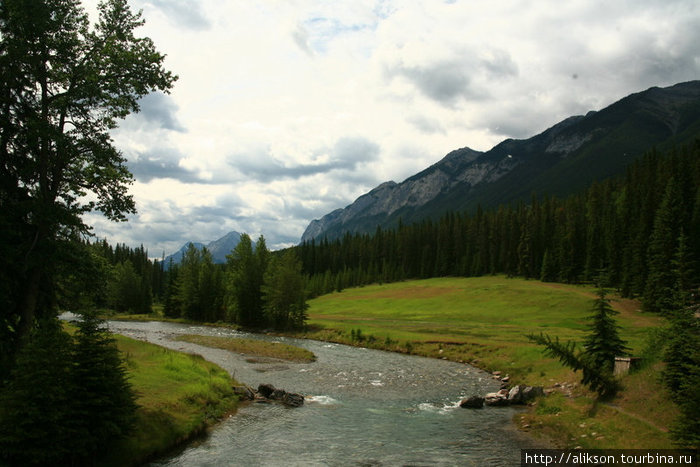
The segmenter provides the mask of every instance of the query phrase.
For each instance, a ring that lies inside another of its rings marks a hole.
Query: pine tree
[[[556,281],[557,277],[557,272],[558,268],[553,257],[554,255],[547,249],[544,254],[542,261],[542,265],[540,277],[540,280],[544,282],[552,282]]]
[[[77,427],[76,440],[76,453],[80,454],[82,465],[106,452],[129,433],[133,426],[136,407],[135,396],[127,379],[126,368],[114,341],[102,320],[98,319],[94,313],[84,313],[78,324],[73,354],[74,367],[72,372],[73,386],[72,400],[73,422]]]
[[[19,353],[11,379],[0,395],[0,465],[4,461],[12,465],[68,465],[75,450],[78,431],[73,417],[74,387],[72,375],[72,345],[70,336],[62,331],[56,320],[41,321],[33,332],[28,343]]]
[[[627,355],[628,348],[624,345],[627,343],[619,337],[619,327],[613,317],[619,313],[611,307],[608,299],[606,299],[606,292],[601,286],[598,291],[597,298],[594,303],[593,313],[589,318],[591,322],[589,328],[589,332],[584,342],[584,347],[587,357],[596,368],[603,372],[612,373],[614,366],[615,357]]]
[[[107,304],[118,312],[126,312],[139,313],[143,311],[143,297],[141,293],[141,288],[142,282],[135,269],[131,261],[127,261],[119,262],[112,270],[111,279],[107,288]]]
[[[671,178],[667,184],[664,197],[655,215],[653,231],[649,240],[648,255],[648,273],[644,295],[643,303],[646,310],[661,313],[668,313],[673,307],[672,299],[674,284],[674,276],[670,266],[672,262],[678,237],[681,229],[679,222],[682,217],[680,191],[675,179]]]
[[[253,245],[249,236],[243,233],[238,244],[227,258],[226,291],[226,305],[234,322],[247,327],[260,327],[263,323],[261,289],[264,272],[260,266],[261,260],[266,262],[269,254],[263,241],[262,246],[258,246],[258,253],[253,252]]]
[[[558,359],[565,365],[576,371],[582,370],[582,383],[602,396],[608,396],[614,394],[617,389],[617,383],[613,377],[614,361],[615,356],[626,354],[625,342],[620,339],[618,333],[618,327],[612,317],[617,312],[611,308],[605,297],[604,289],[600,288],[594,304],[594,311],[590,318],[592,322],[583,344],[583,349],[579,350],[575,342],[560,343],[558,338],[553,339],[549,336],[544,334],[536,335],[529,335],[528,339],[545,347],[545,353]]]
[[[665,368],[662,373],[665,386],[669,389],[672,398],[678,405],[682,414],[676,422],[672,432],[681,445],[697,448],[700,443],[700,426],[697,415],[700,408],[700,396],[697,391],[700,380],[700,324],[694,313],[700,309],[697,303],[696,286],[693,282],[693,265],[690,259],[687,238],[683,232],[678,240],[678,246],[673,263],[673,269],[676,281],[672,299],[674,304],[672,312],[668,313],[669,322],[668,337],[664,353]]]
[[[202,259],[202,252],[190,242],[184,254],[178,273],[177,292],[177,300],[179,304],[181,316],[191,320],[201,320],[201,311],[199,305],[199,276]]]
[[[299,329],[303,327],[306,319],[306,312],[308,308],[305,295],[305,279],[301,271],[301,263],[293,250],[288,250],[280,257],[273,260],[265,275],[265,281],[262,289],[266,321],[276,329],[284,330],[291,329]]]

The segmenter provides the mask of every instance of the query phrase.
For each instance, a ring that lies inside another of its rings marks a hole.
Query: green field
[[[502,374],[511,376],[511,382],[555,388],[556,393],[543,403],[551,406],[524,414],[517,421],[528,429],[552,437],[555,443],[562,446],[596,448],[638,448],[671,447],[667,430],[678,410],[664,397],[664,390],[657,380],[659,364],[653,362],[622,380],[623,389],[614,400],[603,403],[595,400],[595,396],[577,383],[581,378],[552,358],[543,357],[542,348],[528,341],[527,334],[543,332],[561,339],[581,341],[586,332],[587,318],[591,313],[596,291],[593,287],[557,284],[495,276],[473,278],[440,278],[361,287],[321,296],[309,301],[309,337],[467,362],[489,371],[499,370]],[[658,316],[642,313],[638,302],[612,296],[611,305],[621,313],[617,317],[623,339],[627,340],[634,356],[648,353],[649,331],[665,324]]]
[[[234,382],[226,371],[196,355],[180,353],[152,344],[116,335],[117,345],[125,358],[129,377],[137,397],[138,411],[135,431],[113,458],[106,461],[107,465],[132,465],[139,464],[156,455],[162,454],[185,441],[206,431],[208,427],[236,409],[238,400],[232,389]]]

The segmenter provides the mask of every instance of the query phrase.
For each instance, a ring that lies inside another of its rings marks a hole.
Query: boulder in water
[[[282,389],[278,389],[270,384],[261,384],[258,388],[258,395],[266,400],[277,401],[291,407],[298,407],[303,405],[304,401],[304,396],[300,394],[288,392]]]
[[[270,384],[260,384],[258,387],[258,394],[265,398],[270,398],[270,397],[275,390],[274,386]]]
[[[282,401],[286,405],[292,407],[301,407],[304,403],[304,396],[296,393],[286,393]]]
[[[508,395],[508,399],[510,404],[519,404],[523,403],[523,389],[526,387],[522,385],[517,385],[510,389]]]
[[[509,402],[507,398],[507,394],[504,394],[500,392],[488,393],[484,396],[484,401],[485,405],[490,406],[505,406],[509,404]]]
[[[465,408],[482,408],[484,404],[484,397],[477,395],[473,395],[463,399],[460,403],[460,407]]]

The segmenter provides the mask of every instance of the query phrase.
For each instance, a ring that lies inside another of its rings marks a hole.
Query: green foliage
[[[113,342],[94,315],[85,315],[74,340],[63,331],[55,320],[44,321],[35,329],[29,342],[18,355],[17,364],[7,385],[0,394],[0,458],[14,465],[88,465],[97,460],[129,432],[136,408],[132,391],[126,379],[124,366]]]
[[[119,312],[142,313],[147,313],[150,309],[150,302],[143,303],[142,298],[144,293],[141,289],[142,282],[131,262],[125,261],[114,266],[111,279],[108,285],[107,296],[107,305]]]
[[[55,321],[42,321],[32,334],[28,343],[17,356],[17,362],[8,384],[0,393],[0,459],[12,465],[64,465],[70,461],[78,428],[74,425],[73,412],[72,348],[70,336],[63,332]]]
[[[561,363],[575,371],[582,371],[582,383],[588,386],[602,396],[608,396],[614,394],[617,389],[617,383],[613,377],[614,363],[615,357],[626,354],[625,342],[618,336],[619,327],[611,316],[616,314],[605,297],[605,290],[601,287],[598,292],[598,297],[595,301],[593,314],[589,318],[592,322],[583,344],[583,349],[579,350],[575,342],[571,341],[562,344],[557,337],[553,338],[542,333],[528,336],[529,340],[545,347],[545,353],[558,359]]]
[[[629,349],[625,346],[626,342],[621,339],[619,335],[619,327],[613,317],[619,313],[611,307],[609,301],[606,297],[606,292],[602,287],[599,288],[598,295],[594,303],[594,312],[589,318],[590,322],[589,331],[583,343],[585,354],[589,356],[589,363],[600,372],[613,374],[615,357],[627,355]]]
[[[26,342],[37,318],[53,316],[57,302],[56,273],[70,269],[63,246],[89,230],[81,215],[98,210],[111,220],[122,221],[135,210],[134,200],[127,191],[132,179],[122,154],[114,147],[110,132],[120,120],[139,109],[138,99],[154,91],[170,89],[176,77],[162,67],[164,56],[157,52],[151,39],[137,37],[133,31],[143,24],[140,14],[131,13],[126,0],[106,0],[99,5],[99,21],[91,26],[88,15],[76,0],[5,0],[0,5],[0,151],[3,172],[0,178],[0,242],[4,263],[1,273],[0,301],[5,317],[1,331],[9,343],[10,357]]]
[[[697,415],[700,411],[700,394],[697,389],[700,385],[700,320],[696,315],[700,310],[698,299],[700,289],[691,281],[693,264],[689,257],[688,239],[681,230],[673,262],[674,287],[671,291],[670,305],[666,314],[671,324],[666,333],[667,339],[664,354],[666,365],[663,374],[664,385],[669,389],[672,398],[679,406],[682,414],[676,422],[673,432],[680,445],[697,448],[700,444],[700,423]]]
[[[118,347],[126,357],[129,380],[138,396],[138,407],[134,430],[100,465],[114,466],[141,465],[157,456],[166,454],[185,440],[202,433],[205,429],[236,408],[237,398],[234,394],[230,375],[221,368],[197,355],[178,352],[142,341],[115,334]]]
[[[293,250],[287,250],[284,254],[273,259],[265,274],[262,289],[263,310],[267,323],[280,330],[299,329],[303,327],[306,320],[306,309],[307,311],[305,278],[301,271],[301,263]]]
[[[241,234],[240,241],[231,254],[227,256],[227,273],[225,281],[226,293],[226,304],[234,322],[247,327],[260,327],[264,325],[262,294],[263,279],[269,258],[269,254],[262,235],[258,241],[254,252],[252,242],[248,234]]]
[[[99,457],[101,453],[111,449],[130,432],[133,426],[136,409],[135,396],[128,381],[126,368],[112,336],[104,327],[104,322],[100,320],[92,313],[84,313],[78,324],[73,352],[73,368],[72,415],[80,430],[75,440],[76,455],[80,455],[84,462]]]
[[[570,283],[595,281],[599,269],[605,270],[604,286],[618,288],[625,297],[642,296],[647,309],[663,312],[673,281],[669,272],[676,240],[681,230],[688,233],[689,257],[700,258],[700,141],[693,145],[665,155],[651,151],[629,167],[625,177],[602,181],[569,198],[534,197],[529,205],[521,203],[488,211],[478,209],[473,213],[451,213],[410,225],[400,223],[392,230],[376,229],[373,235],[348,233],[335,240],[315,239],[295,247],[303,264],[303,272],[309,276],[310,297],[361,285],[440,276],[477,276],[487,274],[517,275]],[[700,273],[696,269],[690,273],[692,280],[700,281]]]

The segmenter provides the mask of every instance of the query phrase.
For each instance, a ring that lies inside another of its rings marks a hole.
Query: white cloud
[[[147,96],[141,115],[129,117],[114,135],[116,143],[128,158],[138,181],[132,189],[140,212],[127,224],[111,224],[91,216],[97,234],[114,242],[143,243],[157,255],[164,249],[169,254],[187,240],[210,241],[232,230],[266,236],[270,245],[283,245],[298,240],[309,221],[348,203],[385,180],[400,181],[442,158],[448,151],[465,146],[484,151],[507,137],[528,137],[571,115],[596,110],[628,94],[654,86],[664,86],[700,77],[700,7],[695,0],[626,0],[604,4],[586,1],[456,1],[452,2],[375,0],[319,1],[312,0],[236,2],[229,0],[130,0],[134,9],[143,9],[146,25],[141,29],[167,57],[165,65],[180,77],[170,95]]]

